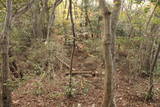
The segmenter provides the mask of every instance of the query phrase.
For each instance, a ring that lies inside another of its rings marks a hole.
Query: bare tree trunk
[[[47,24],[48,26],[49,16],[49,12],[48,1],[50,0],[42,0],[42,10],[40,14],[41,20],[40,19],[42,26],[43,39],[46,39],[47,37],[47,26],[48,28]]]
[[[9,66],[9,54],[8,56],[9,48],[9,39],[11,27],[12,10],[12,0],[7,0],[6,3],[7,9],[6,20],[5,18],[4,28],[2,34],[2,102],[3,107],[11,107],[11,92],[8,85],[7,84],[8,80]]]
[[[69,0],[69,9],[70,17],[72,28],[73,40],[73,44],[71,56],[70,70],[70,77],[69,86],[70,90],[69,93],[69,97],[72,97],[72,70],[73,66],[72,68],[73,64],[73,59],[75,51],[76,43],[75,39],[76,39],[75,29],[73,16],[72,11],[72,0]]]
[[[41,19],[40,14],[40,4],[39,6],[40,0],[35,0],[33,6],[33,11],[32,16],[33,14],[33,31],[34,37],[38,38],[36,37],[40,38],[43,37],[42,28],[42,24],[41,23],[43,22],[40,22],[40,17]]]
[[[0,107],[3,107],[2,103],[3,105],[2,100],[2,83],[3,85],[2,80],[2,70],[0,68]],[[3,46],[2,45],[1,40],[0,42],[0,46]],[[0,40],[2,36],[0,33]],[[1,51],[1,47],[0,48],[0,53]]]
[[[157,0],[156,3],[156,4],[150,16],[149,17],[148,21],[147,21],[145,30],[145,34],[149,33],[148,32],[147,33],[149,25],[153,17],[157,7],[158,7],[159,1],[160,0]]]
[[[51,12],[49,18],[49,20],[47,28],[47,37],[46,41],[49,41],[50,33],[51,28],[53,24],[55,17],[55,13],[56,7],[64,0],[55,0],[54,4],[51,6]]]
[[[154,37],[152,35],[156,32],[151,31],[153,30],[151,26],[150,28],[150,26],[152,19],[153,18],[155,13],[158,6],[159,0],[157,0],[155,6],[152,11],[149,17],[147,22],[146,23],[146,28],[144,30],[144,36],[148,36],[146,37],[151,38],[150,40],[146,39],[143,43],[140,48],[140,50],[144,50],[141,48],[145,48],[146,57],[145,55],[143,59],[144,61],[141,66],[141,69],[147,71],[147,72],[150,71],[150,66],[151,64],[150,59],[151,55],[151,51],[154,39]]]
[[[113,62],[111,49],[112,45],[112,41],[110,40],[112,40],[111,27],[111,13],[107,6],[106,7],[105,3],[106,5],[105,0],[99,0],[100,7],[102,8],[102,11],[104,19],[104,39],[103,43],[104,47],[104,51],[105,65],[105,91],[104,89],[105,93],[104,91],[105,94],[102,107],[114,107],[115,105],[113,103],[113,93],[112,89],[113,91],[113,86],[112,79],[113,75],[112,74],[114,69],[113,68]]]
[[[151,100],[153,97],[153,87],[154,87],[153,83],[154,69],[156,65],[157,61],[160,51],[160,44],[159,42],[158,48],[155,54],[155,56],[153,60],[153,63],[151,64],[150,73],[150,86],[148,92],[148,94],[146,100]]]

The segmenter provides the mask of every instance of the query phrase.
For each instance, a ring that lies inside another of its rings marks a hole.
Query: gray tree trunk
[[[46,41],[49,41],[50,33],[50,31],[55,19],[55,13],[56,7],[64,0],[55,0],[54,4],[52,4],[51,8],[51,12],[49,18],[49,20],[47,28],[47,37]]]
[[[40,0],[35,0],[33,5],[32,8],[32,13],[33,21],[32,19],[33,23],[33,31],[34,37],[38,38],[42,38],[43,37],[42,28],[42,23],[41,25],[42,21],[41,23],[40,9],[40,5],[38,4],[40,4]]]
[[[99,0],[100,6],[101,7],[104,19],[104,35],[103,42],[104,48],[104,52],[105,68],[105,81],[104,81],[105,83],[104,98],[103,102],[102,107],[114,107],[115,105],[113,101],[113,90],[112,92],[113,88],[113,84],[112,80],[113,74],[112,74],[114,69],[112,68],[114,67],[113,64],[112,54],[111,49],[112,45],[112,41],[111,26],[111,13],[109,9],[106,5],[105,0]]]
[[[148,101],[153,99],[153,93],[154,95],[153,90],[154,86],[153,82],[154,74],[154,69],[156,65],[160,51],[160,44],[159,42],[158,48],[155,54],[153,61],[151,65],[150,72],[150,84],[147,96],[146,100]]]
[[[11,27],[12,10],[12,0],[7,0],[6,2],[7,10],[6,17],[4,25],[4,28],[2,34],[2,106],[5,107],[11,107],[11,92],[8,85],[7,84],[8,80],[9,66],[9,58],[8,54],[9,50],[9,39]]]
[[[113,65],[114,65],[113,69],[115,69],[112,71],[117,71],[115,70],[116,68],[116,61],[115,63],[116,55],[116,35],[117,25],[118,21],[121,8],[121,3],[122,5],[121,1],[122,2],[121,0],[113,0],[114,4],[114,5],[111,17],[112,21],[111,19],[111,27],[112,37],[111,35],[112,41],[112,45],[111,49],[112,53]],[[114,87],[116,80],[115,78],[114,80],[114,73],[116,72],[113,72],[113,78],[112,83],[113,81],[113,86]],[[113,101],[114,101],[115,97],[114,99],[114,96],[112,102],[113,106],[116,106]],[[113,88],[112,92],[113,92],[113,95],[115,90],[114,88]]]
[[[41,17],[40,21],[42,25],[42,27],[43,39],[46,39],[47,37],[47,27],[49,19],[49,12],[48,1],[50,0],[42,0],[42,10],[40,14],[40,19]]]

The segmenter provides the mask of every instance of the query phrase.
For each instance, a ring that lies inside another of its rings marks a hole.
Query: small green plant
[[[20,87],[27,79],[23,79],[19,78],[21,79],[15,79],[14,81],[12,80],[8,80],[6,84],[5,82],[4,85],[7,85],[10,89],[12,91]]]
[[[44,90],[42,86],[43,86],[42,82],[39,81],[35,82],[35,84],[36,88],[33,90],[32,94],[38,96],[42,95],[42,93],[43,95],[45,91]]]
[[[62,93],[58,92],[54,93],[49,93],[49,98],[53,98],[54,99],[62,96]]]
[[[101,52],[103,47],[102,46],[102,40],[98,38],[93,38],[95,39],[89,39],[84,41],[85,47],[84,46],[84,51],[85,51],[90,54],[96,56],[100,57],[101,59],[102,55]]]
[[[43,88],[37,88],[39,89],[35,89],[33,92],[33,95],[39,96],[43,94],[44,92]]]
[[[4,85],[8,86],[10,89],[12,91],[17,88],[18,88],[19,84],[18,86],[18,81],[19,80],[15,81],[8,80],[7,82],[2,85]]]
[[[143,93],[143,94],[145,101],[153,101],[154,97],[155,93],[156,95],[156,90],[151,91],[149,90],[151,92],[147,92],[149,91]]]
[[[77,94],[76,88],[78,85],[78,83],[73,79],[75,78],[72,78],[72,82],[71,85],[72,83],[71,87],[68,83],[68,85],[64,87],[64,94],[68,97],[70,98],[73,97]]]
[[[157,71],[160,75],[160,64],[158,64],[157,67]]]
[[[74,97],[76,94],[76,89],[72,87],[66,86],[65,89],[65,95],[68,97]],[[72,88],[72,89],[71,90],[71,88]]]
[[[89,92],[89,88],[88,87],[84,87],[82,91],[84,93],[82,94],[87,94]]]
[[[34,65],[34,73],[37,75],[41,75],[43,71],[42,67],[39,66],[41,65],[35,64]]]
[[[89,91],[90,87],[91,87],[88,81],[84,79],[84,80],[81,81],[81,86],[80,84],[82,94],[86,95]]]

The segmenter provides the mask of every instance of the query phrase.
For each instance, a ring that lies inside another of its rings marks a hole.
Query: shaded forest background
[[[107,87],[103,86],[106,80],[111,80],[111,86],[115,87],[110,89],[114,100],[117,107],[160,107],[160,54],[160,0],[120,0],[106,1],[106,5],[103,6],[104,2],[100,5],[101,1],[105,2],[105,0],[32,0],[0,0],[0,43],[1,41],[0,50],[2,54],[0,57],[1,73],[0,72],[1,80],[1,104],[4,103],[3,107],[10,107],[11,105],[14,107],[99,107],[103,104],[103,107],[109,107],[104,105]],[[113,70],[111,70],[111,77],[114,79],[105,76],[110,62],[113,63]],[[4,100],[10,101],[10,105],[5,106]],[[106,26],[107,21],[111,21],[110,26]],[[109,43],[104,41],[110,39]]]

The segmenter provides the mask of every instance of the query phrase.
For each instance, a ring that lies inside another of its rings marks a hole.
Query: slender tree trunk
[[[69,9],[70,17],[72,28],[73,40],[73,44],[71,56],[70,70],[70,76],[69,85],[70,89],[69,93],[69,97],[72,97],[72,70],[73,66],[72,68],[73,64],[73,59],[75,51],[76,43],[76,39],[75,41],[76,38],[75,29],[73,16],[72,9],[72,0],[69,0]]]
[[[153,61],[151,65],[150,72],[150,84],[148,92],[147,99],[145,100],[151,100],[153,97],[153,86],[154,88],[153,81],[154,73],[154,69],[156,65],[157,61],[160,51],[160,44],[159,42],[158,48],[155,54]]]
[[[115,58],[116,60],[115,56],[116,58],[116,35],[117,25],[118,21],[121,8],[121,3],[122,5],[121,0],[113,0],[114,4],[114,6],[111,17],[112,21],[111,19],[111,28],[112,36],[111,34],[112,41],[111,39],[112,43],[111,49],[113,64],[113,71],[116,71],[116,63]],[[114,102],[114,95],[113,96],[112,103],[113,106],[111,107],[115,107],[116,106]],[[115,83],[113,83],[117,80],[115,79],[112,80],[113,87],[114,87]],[[112,90],[113,95],[114,94],[114,93],[115,89],[113,88]],[[114,77],[114,73],[116,72],[113,72],[113,79]]]
[[[105,20],[104,18],[105,22],[104,23],[105,25],[104,30],[105,28],[104,34],[105,38],[104,36],[103,46],[104,44],[104,48],[105,64],[105,95],[103,105],[103,107],[112,107],[111,104],[111,103],[113,99],[113,91],[112,93],[113,88],[112,85],[113,87],[112,79],[113,81],[112,76],[113,78],[112,72],[113,74],[113,62],[111,50],[111,34],[109,26],[110,28],[110,18],[111,18],[109,14],[107,14],[109,15],[105,14]]]
[[[2,34],[2,102],[3,107],[11,107],[11,92],[8,85],[7,84],[8,80],[9,66],[9,54],[8,56],[9,48],[9,39],[11,27],[12,10],[12,0],[7,0],[6,3],[7,9],[6,20],[5,18],[4,28]]]
[[[47,35],[47,27],[49,19],[49,13],[48,0],[42,0],[42,10],[40,14],[40,20],[42,28],[41,26],[41,28],[43,35],[43,37],[41,38],[46,39]]]
[[[113,62],[111,49],[112,45],[112,41],[110,40],[112,40],[111,27],[111,14],[110,10],[106,6],[105,0],[99,0],[100,6],[102,9],[102,11],[104,19],[104,36],[103,40],[104,39],[103,43],[104,47],[104,51],[105,65],[105,87],[104,98],[102,107],[113,107],[115,106],[113,102],[113,87],[112,79],[113,75],[112,74],[114,69],[113,68]]]
[[[140,50],[144,50],[141,48],[145,48],[145,50],[146,56],[142,56],[145,58],[143,58],[143,62],[141,66],[141,70],[144,70],[148,72],[149,70],[150,72],[150,66],[151,64],[150,59],[151,55],[151,51],[154,39],[154,37],[152,35],[156,32],[151,31],[153,30],[151,24],[150,26],[153,17],[154,17],[156,10],[158,6],[159,0],[157,0],[155,6],[152,11],[150,15],[149,16],[147,23],[146,21],[146,26],[144,30],[144,36],[148,37],[146,38],[152,38],[150,40],[148,39],[144,40],[144,41],[141,46],[140,49]]]
[[[64,0],[55,0],[54,4],[51,6],[51,12],[49,18],[49,20],[47,28],[47,37],[46,41],[49,41],[50,33],[51,28],[54,22],[55,17],[55,13],[56,7]]]
[[[2,69],[0,69],[0,107],[3,107],[2,103],[3,105],[2,100],[2,83],[3,85],[2,80]],[[2,46],[2,42],[0,40],[0,46]],[[0,53],[2,49],[1,48],[3,47],[0,47]],[[2,37],[1,33],[0,35],[0,39]]]
[[[147,33],[148,29],[148,28],[151,21],[158,6],[159,2],[159,0],[157,0],[156,3],[156,4],[150,16],[149,17],[148,22],[147,20],[145,31],[145,36],[148,32]]]

